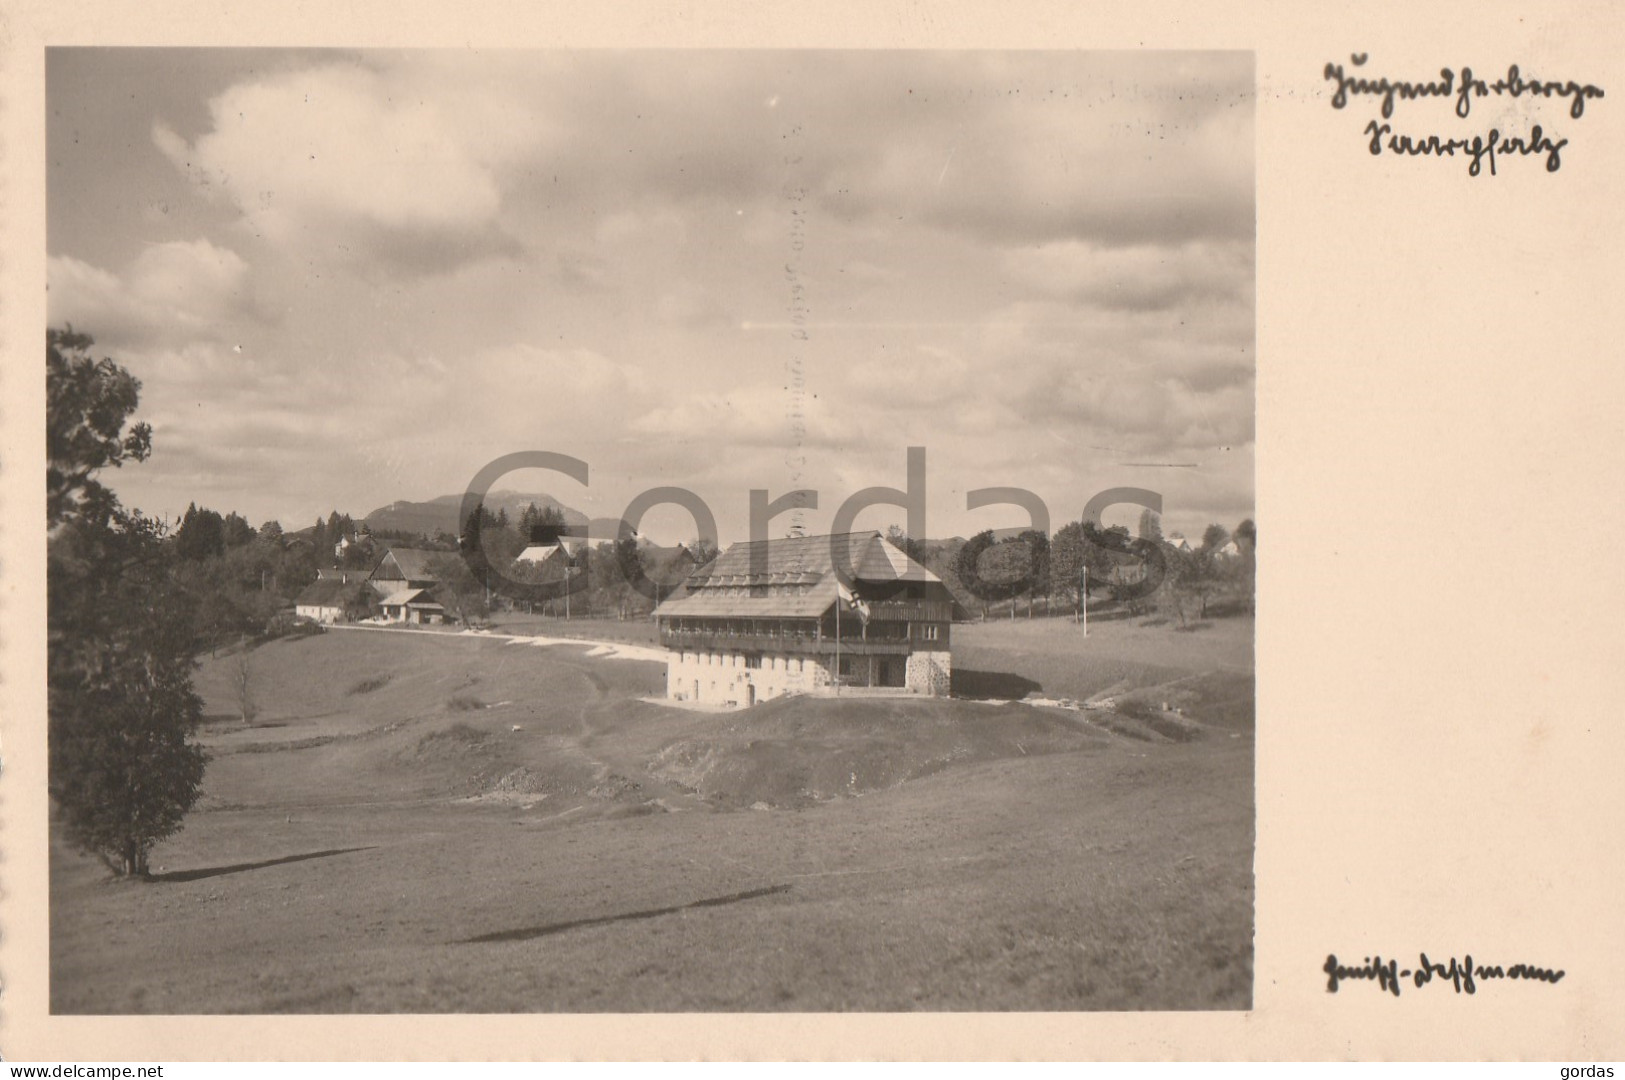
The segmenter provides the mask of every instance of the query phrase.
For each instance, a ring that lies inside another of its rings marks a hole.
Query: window
[[[762,656],[759,654],[750,654],[745,657],[745,667],[751,669],[760,669],[762,666]]]
[[[922,640],[930,642],[934,642],[939,640],[939,627],[935,625],[926,625],[921,628]]]

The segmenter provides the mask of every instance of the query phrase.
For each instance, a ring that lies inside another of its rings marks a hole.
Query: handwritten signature
[[[1567,972],[1520,963],[1507,967],[1475,963],[1470,953],[1459,960],[1452,956],[1448,965],[1431,961],[1426,953],[1421,953],[1417,968],[1400,969],[1397,960],[1384,960],[1381,956],[1365,957],[1361,966],[1341,964],[1335,954],[1329,954],[1321,970],[1328,976],[1327,992],[1336,993],[1341,982],[1348,980],[1376,981],[1380,990],[1386,990],[1396,997],[1400,995],[1402,981],[1409,980],[1418,988],[1425,987],[1436,979],[1452,984],[1457,993],[1475,994],[1479,981],[1504,980],[1523,980],[1556,984]]]

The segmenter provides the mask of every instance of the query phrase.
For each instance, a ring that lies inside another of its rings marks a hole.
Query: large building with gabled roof
[[[382,597],[409,589],[426,589],[438,584],[439,578],[430,568],[431,561],[448,553],[401,547],[393,547],[385,552],[371,574],[369,580]]]
[[[885,688],[928,695],[947,695],[951,676],[950,630],[957,608],[943,581],[874,531],[736,544],[685,580],[683,593],[661,604],[655,613],[662,643],[668,651],[667,697],[679,701],[743,707],[786,694],[819,692],[841,687]]]

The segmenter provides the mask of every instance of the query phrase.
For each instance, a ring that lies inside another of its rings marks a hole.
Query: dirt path
[[[549,647],[562,645],[586,647],[589,655],[600,658],[637,660],[666,663],[665,649],[606,639],[549,637],[536,635],[523,635],[484,631],[415,629],[377,625],[353,624],[328,624],[325,629],[343,631],[360,631],[411,635],[417,639],[433,637],[462,640],[491,640],[538,647]]]

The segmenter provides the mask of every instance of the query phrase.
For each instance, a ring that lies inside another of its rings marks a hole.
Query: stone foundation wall
[[[833,680],[826,658],[764,655],[760,667],[747,667],[743,654],[712,651],[672,650],[668,653],[667,696],[670,700],[739,707],[793,693],[815,693],[829,689]],[[915,653],[907,658],[904,689],[911,693],[932,696],[949,696],[951,679],[951,653],[945,650]],[[874,657],[853,657],[853,678],[864,682],[865,665],[873,667]],[[872,670],[867,678],[877,679]]]
[[[744,655],[736,653],[674,650],[668,654],[667,695],[670,700],[720,705],[746,706],[752,699],[751,688],[757,703],[791,693],[811,692],[829,685],[829,671],[819,659],[812,657],[763,655],[760,667],[746,667]]]
[[[912,692],[932,696],[949,696],[951,681],[951,652],[945,651],[915,652],[909,656],[907,665],[906,686]]]

